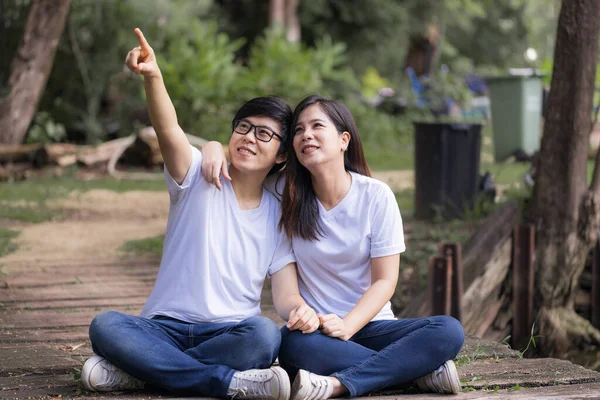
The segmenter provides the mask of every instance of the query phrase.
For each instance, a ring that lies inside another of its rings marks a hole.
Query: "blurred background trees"
[[[443,63],[455,74],[486,72],[524,65],[523,52],[530,47],[537,49],[540,64],[551,57],[559,1],[535,2],[523,0],[370,0],[200,0],[192,2],[181,0],[104,0],[75,0],[71,4],[57,48],[53,67],[35,117],[30,118],[28,141],[69,141],[93,143],[128,134],[148,122],[141,87],[136,77],[123,69],[123,60],[128,50],[136,44],[131,30],[138,25],[143,30],[160,58],[160,64],[183,126],[188,132],[210,139],[227,139],[231,114],[245,99],[268,93],[283,96],[293,105],[305,95],[317,92],[346,101],[361,121],[366,141],[378,148],[388,147],[409,123],[407,119],[375,114],[367,103],[384,84],[410,99],[410,82],[405,70],[410,65],[418,75],[435,75]],[[6,101],[11,92],[10,78],[12,64],[26,28],[27,18],[34,5],[43,0],[0,0],[1,45],[0,70],[0,101]],[[8,138],[6,129],[0,135]],[[369,135],[381,136],[372,140]]]

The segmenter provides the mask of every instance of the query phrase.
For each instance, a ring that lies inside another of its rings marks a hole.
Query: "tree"
[[[8,83],[9,93],[0,104],[0,144],[18,144],[22,142],[35,112],[51,71],[58,42],[64,27],[69,7],[70,0],[32,0],[32,3],[22,40],[12,61]]]
[[[299,0],[270,0],[269,21],[270,27],[277,27],[286,31],[286,39],[291,42],[300,42],[300,26],[297,13],[298,4]]]
[[[537,325],[541,339],[541,350],[543,354],[563,356],[570,349],[582,348],[588,345],[600,346],[600,332],[593,328],[588,321],[578,316],[574,310],[574,293],[584,266],[587,255],[597,239],[600,226],[600,152],[596,160],[592,182],[589,188],[586,182],[588,139],[590,131],[596,66],[598,61],[598,52],[600,25],[600,3],[596,0],[563,0],[558,22],[551,87],[545,112],[545,125],[539,155],[536,162],[536,179],[530,216],[535,224],[537,233],[536,268],[536,298],[538,313]]]

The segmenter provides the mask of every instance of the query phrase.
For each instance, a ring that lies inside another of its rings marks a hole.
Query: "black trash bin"
[[[482,123],[430,123],[414,122],[415,150],[415,217],[419,219],[431,219],[438,215],[445,219],[459,218],[464,215],[465,210],[472,207],[478,194],[481,136]]]

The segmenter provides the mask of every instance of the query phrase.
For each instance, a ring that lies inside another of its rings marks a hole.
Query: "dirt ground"
[[[15,239],[19,246],[18,250],[0,259],[4,265],[23,262],[45,263],[66,260],[70,261],[121,257],[122,253],[119,249],[127,241],[151,237],[164,233],[168,214],[168,195],[166,191],[162,192],[136,191],[122,193],[106,190],[91,190],[84,193],[73,193],[68,197],[52,203],[52,207],[62,210],[67,217],[35,224],[19,224],[20,235]]]
[[[63,259],[78,260],[118,257],[123,255],[118,249],[127,241],[157,236],[164,233],[168,214],[168,195],[166,190],[161,192],[143,191],[132,191],[121,193],[108,190],[95,189],[84,193],[75,192],[65,199],[60,199],[52,203],[52,207],[64,211],[67,217],[36,224],[3,224],[8,228],[16,228],[22,232],[16,240],[19,245],[18,250],[1,259],[2,263],[7,264],[31,261],[45,263]],[[395,190],[409,189],[413,187],[413,171],[385,171],[376,173],[375,177],[387,183]]]

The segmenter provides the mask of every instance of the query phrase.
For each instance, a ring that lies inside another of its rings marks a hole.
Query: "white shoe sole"
[[[89,391],[98,392],[91,384],[89,380],[91,373],[91,371],[96,365],[104,360],[102,357],[96,355],[89,358],[85,363],[82,369],[81,374],[81,381],[85,389]]]
[[[460,380],[454,361],[450,360],[444,363],[445,368],[445,372],[447,375],[448,381],[450,384],[451,394],[458,394],[461,390]]]
[[[283,368],[276,366],[278,367],[272,367],[271,369],[278,378],[280,382],[280,388],[279,395],[276,400],[290,400],[290,381],[288,375]]]
[[[310,385],[309,372],[301,369],[300,369],[297,374],[292,385],[291,390],[291,395],[290,400],[303,400],[306,395],[306,390],[303,390],[306,384]]]

